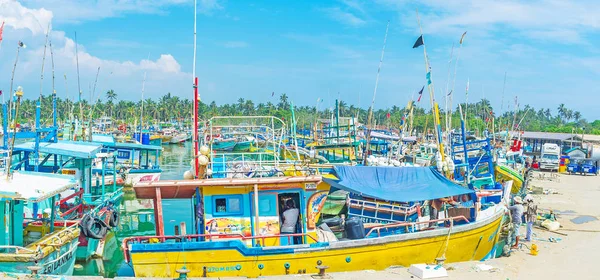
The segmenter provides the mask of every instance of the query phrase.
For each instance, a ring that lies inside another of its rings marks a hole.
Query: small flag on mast
[[[272,98],[274,96],[274,92],[272,92]]]
[[[464,39],[466,34],[467,34],[466,30],[461,37],[460,42],[458,42],[462,45]]]
[[[420,101],[422,97],[422,94],[424,89],[424,85],[421,90],[420,90],[418,94],[419,94],[419,96],[417,102],[421,102]]]
[[[448,94],[449,97],[452,93],[452,89]]]
[[[417,48],[422,45],[424,45],[423,38],[422,34],[416,41],[413,46],[413,48]]]
[[[0,42],[2,41],[3,37],[2,37],[4,25],[4,21],[3,21],[1,26],[0,27]]]
[[[427,71],[426,78],[429,86],[432,82],[431,81],[431,72],[429,71],[428,73]]]

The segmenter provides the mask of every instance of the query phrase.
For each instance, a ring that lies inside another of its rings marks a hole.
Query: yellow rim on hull
[[[236,276],[256,277],[271,275],[298,274],[313,274],[318,272],[317,265],[327,265],[330,272],[365,270],[369,269],[382,270],[395,265],[408,266],[415,263],[431,263],[438,257],[445,255],[447,262],[480,260],[489,254],[497,242],[497,231],[502,219],[502,213],[498,212],[486,220],[467,225],[455,226],[448,240],[449,228],[361,240],[335,242],[324,248],[312,248],[308,246],[295,246],[294,253],[251,256],[244,256],[236,249],[212,250],[192,250],[179,252],[132,252],[131,257],[136,277],[178,277],[176,271],[184,266],[191,271],[187,276],[194,277],[213,277]]]

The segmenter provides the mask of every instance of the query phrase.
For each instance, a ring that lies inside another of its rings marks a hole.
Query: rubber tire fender
[[[86,229],[88,238],[97,239],[101,239],[105,237],[108,231],[108,226],[105,222],[100,219],[96,217],[89,219],[88,223],[84,225]]]
[[[112,228],[114,228],[118,226],[120,218],[120,215],[118,211],[116,210],[112,210],[110,214],[109,222],[109,226]]]

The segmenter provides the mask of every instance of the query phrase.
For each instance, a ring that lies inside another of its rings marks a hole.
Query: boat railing
[[[406,219],[406,216],[417,212],[417,205],[407,206],[396,205],[388,203],[378,202],[349,198],[348,203],[349,207],[354,208],[360,208],[361,212],[360,216],[368,218],[378,218],[377,215],[381,212],[383,212],[390,215],[390,218],[385,220],[395,221],[394,214],[398,215],[405,219]],[[374,216],[366,216],[364,212],[365,210],[370,211],[375,211]]]
[[[315,237],[306,233],[284,234],[269,235],[247,236],[240,234],[223,234],[219,233],[217,234],[191,234],[183,235],[161,236],[133,236],[123,239],[122,244],[122,249],[126,263],[129,263],[129,243],[133,242],[138,243],[163,243],[169,240],[180,241],[178,242],[191,241],[194,239],[202,239],[212,241],[215,239],[238,239],[244,241],[253,241],[260,240],[262,243],[257,242],[257,247],[263,247],[259,244],[265,244],[266,239],[276,239],[287,238],[289,245],[293,237],[307,237],[316,243],[320,242]]]
[[[62,213],[61,213],[60,217],[64,217],[76,211],[77,211],[78,215],[77,217],[81,217],[83,214],[83,199],[84,189],[80,187],[80,190],[64,198],[63,198],[59,201],[59,205],[65,205],[65,207],[67,207],[66,203],[71,199],[75,197],[78,197],[80,203],[74,207]]]
[[[213,156],[213,160],[211,162],[211,169],[213,170],[213,174],[240,174],[253,173],[268,173],[273,171],[273,168],[277,168],[281,163],[280,158],[270,153],[259,152],[257,153],[220,153]],[[218,165],[222,165],[222,168],[217,168]]]
[[[390,229],[402,227],[411,227],[413,233],[417,231],[417,226],[422,224],[426,224],[435,223],[437,224],[441,222],[449,222],[453,224],[456,221],[464,221],[468,223],[470,221],[464,216],[455,216],[441,219],[413,222],[405,222],[391,223],[383,225],[372,227],[365,236],[370,236],[373,232],[377,232],[377,236],[380,237],[382,229]]]
[[[19,246],[11,245],[0,245],[0,251],[7,251],[7,252],[0,253],[1,254],[5,253],[3,254],[9,253],[8,251],[10,250],[14,250],[14,254],[20,254],[21,251],[24,251],[28,253],[28,254],[32,254],[36,253],[36,251],[31,249]]]

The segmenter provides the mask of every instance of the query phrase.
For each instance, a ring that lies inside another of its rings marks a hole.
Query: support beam
[[[258,184],[254,184],[254,214],[255,216],[254,227],[252,228],[253,236],[257,236],[258,234],[258,229],[260,228],[259,211],[259,203],[258,194],[259,196],[258,189]]]
[[[161,192],[160,188],[155,188],[156,192],[156,195],[154,199],[155,222],[156,230],[156,235],[159,236],[164,236],[164,225],[163,214],[162,203]]]

